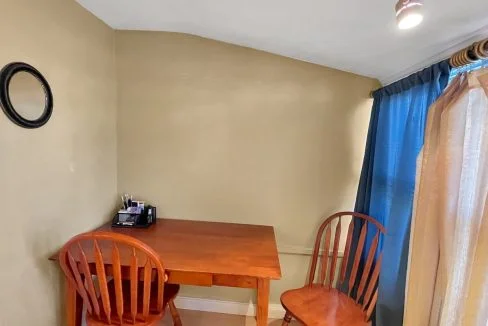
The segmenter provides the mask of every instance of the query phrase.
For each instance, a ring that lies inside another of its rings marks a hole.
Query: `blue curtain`
[[[428,108],[439,97],[449,81],[450,69],[448,62],[443,61],[388,86],[380,89],[373,93],[374,100],[360,182],[357,197],[355,211],[373,216],[387,228],[387,234],[381,241],[379,248],[383,248],[383,260],[379,283],[379,296],[373,321],[379,326],[402,326],[410,229],[415,182],[416,160],[423,144]],[[369,230],[363,258],[369,249],[375,230]],[[354,228],[359,231],[359,224]],[[355,236],[356,242],[358,237],[356,232]]]

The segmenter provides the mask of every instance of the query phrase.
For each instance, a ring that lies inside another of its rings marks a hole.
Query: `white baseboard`
[[[189,297],[177,297],[175,300],[175,304],[177,308],[184,309],[219,313],[249,316],[255,316],[256,306],[252,302],[246,303],[235,302]],[[274,319],[279,319],[283,318],[285,311],[281,305],[282,304],[269,304],[269,318]]]

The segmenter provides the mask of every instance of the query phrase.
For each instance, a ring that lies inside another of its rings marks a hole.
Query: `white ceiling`
[[[425,0],[425,18],[423,23],[415,29],[403,31],[396,27],[394,10],[395,0],[185,0],[76,0],[83,6],[115,29],[170,31],[188,33],[270,52],[379,79],[383,84],[387,84],[448,56],[455,50],[462,47],[479,38],[488,36],[488,0]]]

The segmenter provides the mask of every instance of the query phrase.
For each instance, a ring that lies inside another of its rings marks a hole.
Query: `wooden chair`
[[[180,326],[181,321],[173,301],[179,290],[179,285],[166,284],[167,276],[158,254],[142,242],[129,236],[108,232],[92,232],[74,236],[61,250],[59,256],[60,265],[68,280],[77,290],[87,310],[86,322],[88,326],[117,325],[128,325],[145,326],[156,325],[163,318],[166,307],[169,305],[174,324]]]
[[[315,243],[308,283],[304,287],[284,292],[281,297],[281,302],[286,311],[282,326],[288,325],[292,317],[304,324],[310,326],[365,326],[370,325],[370,318],[376,304],[378,292],[377,283],[381,266],[382,255],[375,261],[380,235],[385,233],[385,229],[381,224],[371,217],[363,214],[351,212],[340,212],[331,216],[320,226]],[[343,259],[338,269],[339,249],[341,234],[341,222],[344,216],[352,216],[348,230]],[[369,251],[363,266],[363,273],[358,273],[368,228],[374,228],[375,232]],[[359,240],[355,252],[351,252],[351,246],[354,230],[354,219],[359,219],[364,222],[359,234]],[[351,272],[347,274],[347,267],[349,259],[353,259]],[[337,289],[344,286],[348,289],[346,294]],[[332,256],[330,259],[330,247],[332,243]],[[320,254],[320,265],[317,269]],[[316,269],[318,276],[315,280]],[[357,290],[353,290],[356,286]]]

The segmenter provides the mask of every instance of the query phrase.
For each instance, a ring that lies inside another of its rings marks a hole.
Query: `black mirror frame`
[[[53,96],[49,84],[39,71],[30,65],[22,62],[14,62],[6,65],[0,72],[0,105],[9,119],[16,124],[22,127],[30,129],[38,128],[46,124],[52,115],[53,107]],[[38,119],[34,120],[29,120],[24,118],[16,111],[11,102],[9,94],[9,85],[12,77],[17,73],[23,71],[29,73],[39,80],[44,90],[45,96],[45,104],[44,111]]]

